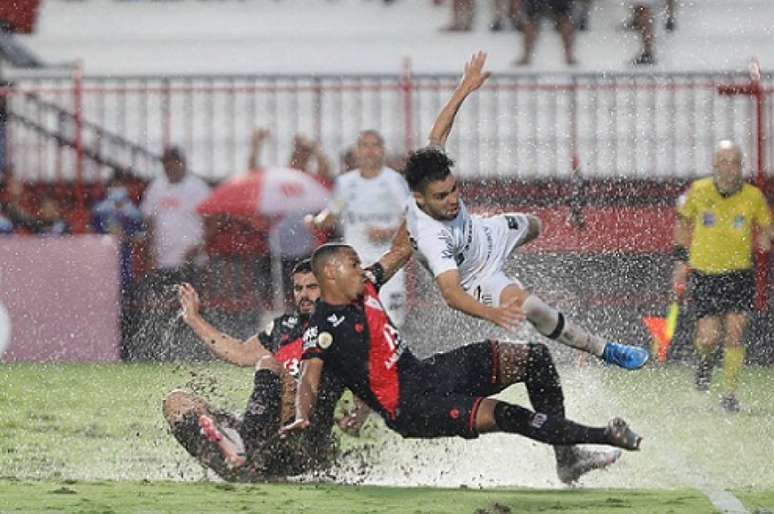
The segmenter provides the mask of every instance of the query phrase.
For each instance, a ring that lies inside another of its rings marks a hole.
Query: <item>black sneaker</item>
[[[501,20],[499,19],[495,19],[489,26],[490,31],[495,32],[499,32],[503,30],[503,24]]]
[[[665,29],[669,32],[673,32],[676,28],[676,22],[674,17],[670,16],[666,19],[665,25]]]
[[[730,393],[722,397],[720,405],[726,412],[733,413],[737,413],[740,411],[740,407],[738,401],[733,393]]]
[[[639,450],[642,439],[643,438],[630,429],[626,421],[620,418],[614,418],[609,421],[608,426],[605,431],[611,445],[628,450],[635,451]]]
[[[648,66],[656,64],[656,60],[654,55],[650,52],[643,51],[639,56],[632,60],[632,64],[635,66]]]

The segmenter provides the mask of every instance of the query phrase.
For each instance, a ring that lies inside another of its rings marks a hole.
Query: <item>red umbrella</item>
[[[261,170],[255,170],[247,174],[230,179],[215,188],[210,197],[199,205],[197,210],[202,216],[219,215],[229,215],[237,217],[282,217],[289,214],[303,212],[310,213],[320,211],[328,205],[330,192],[312,176],[304,172],[288,168],[268,168]]]

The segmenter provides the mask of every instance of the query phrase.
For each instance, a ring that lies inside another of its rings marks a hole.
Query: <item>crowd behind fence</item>
[[[85,182],[101,181],[117,167],[124,167],[147,179],[160,173],[158,157],[163,146],[176,143],[186,151],[192,172],[214,182],[244,171],[252,129],[266,126],[275,136],[264,155],[265,162],[279,162],[288,153],[294,134],[303,133],[317,141],[328,155],[339,155],[354,141],[359,130],[376,127],[385,137],[388,151],[401,155],[422,144],[433,120],[458,78],[452,75],[413,75],[408,71],[400,75],[336,76],[110,76],[18,77],[4,90],[9,116],[7,147],[9,158],[18,174],[28,180],[80,179]],[[774,75],[762,77],[766,124],[763,135],[755,131],[757,113],[754,94],[720,94],[724,87],[740,90],[750,83],[749,74],[742,73],[497,75],[463,108],[448,144],[449,153],[457,160],[458,174],[466,178],[563,179],[578,167],[586,177],[652,179],[690,178],[706,174],[713,145],[720,138],[736,139],[746,150],[749,173],[761,142],[769,149],[764,168],[771,168],[774,124]]]

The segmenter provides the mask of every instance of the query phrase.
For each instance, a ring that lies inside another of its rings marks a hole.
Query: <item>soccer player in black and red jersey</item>
[[[277,434],[280,424],[292,419],[296,382],[299,376],[303,334],[319,296],[319,287],[308,260],[297,264],[292,273],[295,310],[274,319],[263,331],[244,341],[233,338],[208,323],[199,313],[200,302],[196,292],[188,283],[180,285],[179,294],[184,320],[217,357],[238,366],[255,366],[254,388],[241,420],[209,405],[201,398],[185,391],[173,391],[163,401],[163,411],[173,434],[189,453],[226,480],[254,481],[291,475],[326,466],[333,454],[331,436],[335,406],[343,391],[342,383],[329,374],[322,379],[321,400],[313,414],[317,428],[309,433],[289,440],[279,440]],[[354,414],[355,418],[342,420],[340,426],[348,432],[356,432],[364,417],[361,411]]]
[[[329,373],[337,377],[372,409],[383,417],[388,427],[405,437],[428,438],[455,436],[474,438],[483,433],[494,432],[516,433],[555,446],[558,475],[563,482],[573,482],[585,472],[607,466],[619,458],[621,450],[591,451],[578,449],[574,445],[585,443],[607,445],[630,450],[639,450],[641,438],[620,418],[613,418],[605,428],[584,426],[565,418],[562,387],[549,351],[544,344],[519,344],[491,341],[470,344],[449,352],[419,359],[408,349],[379,301],[378,290],[402,263],[389,253],[364,271],[355,249],[343,244],[327,244],[317,249],[312,258],[312,267],[321,287],[321,298],[305,332],[302,374],[296,397],[296,420],[281,429],[284,434],[314,427],[312,414],[320,389],[321,377]],[[534,411],[489,397],[518,382],[525,382]],[[407,237],[404,224],[397,237]]]

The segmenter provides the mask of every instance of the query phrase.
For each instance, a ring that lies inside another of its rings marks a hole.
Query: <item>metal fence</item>
[[[192,171],[214,181],[243,171],[247,165],[250,135],[255,127],[268,127],[274,135],[263,156],[263,164],[286,163],[294,134],[302,133],[316,140],[330,157],[335,158],[354,142],[360,129],[375,128],[383,133],[390,153],[402,154],[423,143],[431,124],[459,77],[412,74],[409,69],[400,75],[336,76],[103,76],[17,77],[5,91],[10,118],[8,150],[17,173],[31,179],[79,178],[87,182],[101,179],[118,166],[129,167],[142,176],[152,176],[161,170],[157,159],[163,144],[182,145]],[[589,178],[687,178],[707,174],[713,145],[719,138],[733,138],[748,149],[748,169],[757,161],[757,148],[768,148],[764,169],[771,169],[774,114],[774,75],[762,76],[759,90],[750,90],[751,75],[743,73],[499,75],[469,99],[461,111],[447,147],[458,163],[458,174],[465,177],[563,178],[578,165]],[[755,131],[760,114],[767,120],[762,134]],[[757,111],[757,98],[768,101],[762,114]]]

